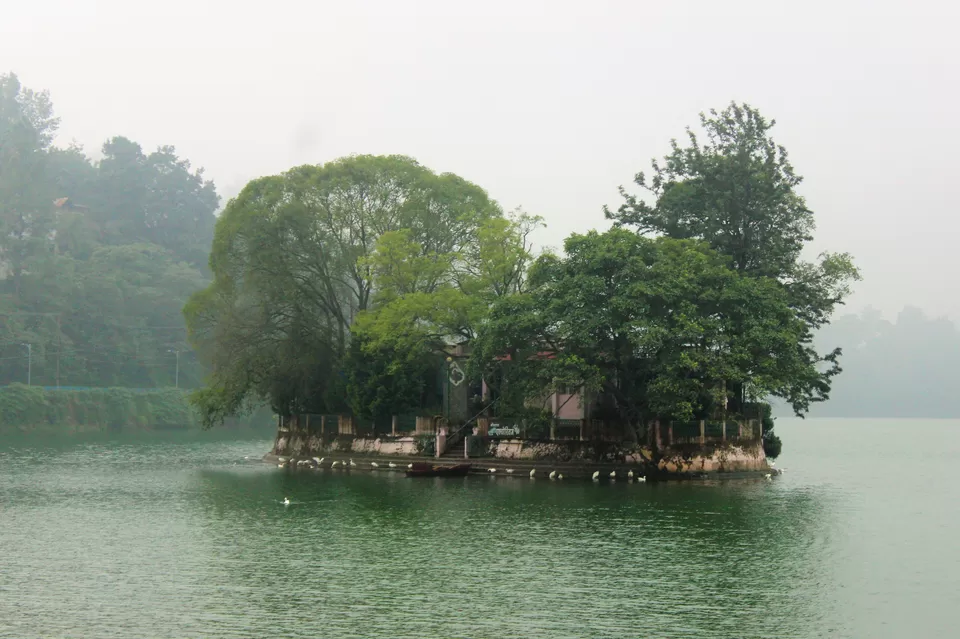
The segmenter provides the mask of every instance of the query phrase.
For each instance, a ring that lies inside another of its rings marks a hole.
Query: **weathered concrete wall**
[[[296,457],[310,457],[327,453],[353,453],[371,455],[417,455],[416,439],[412,437],[384,438],[336,437],[306,436],[300,433],[281,433],[277,440],[274,448],[271,452],[276,455],[284,455]]]
[[[709,473],[759,471],[768,468],[762,445],[755,443],[734,442],[736,443],[679,446],[666,450],[659,463],[659,468],[665,472],[680,473],[704,472]],[[634,448],[607,446],[599,450],[589,442],[532,442],[520,440],[498,440],[490,445],[490,455],[497,459],[525,460],[592,461],[598,459],[611,462],[622,460],[627,463],[652,464],[653,453],[649,448],[639,447]]]

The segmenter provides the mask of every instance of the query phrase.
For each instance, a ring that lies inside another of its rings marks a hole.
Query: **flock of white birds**
[[[310,459],[296,460],[280,457],[278,467],[284,468],[291,464],[298,467],[305,466],[319,469],[325,460],[325,457],[314,457]],[[330,464],[330,469],[340,468],[355,468],[359,465],[351,458],[346,462],[335,460]],[[636,476],[633,470],[629,470],[625,475],[628,482],[646,482],[646,476]],[[767,480],[771,480],[773,475],[778,475],[783,473],[785,469],[776,468],[774,464],[770,461],[771,472],[764,475]],[[560,472],[552,470],[547,477],[551,480],[563,480],[565,476]],[[591,477],[592,481],[600,482],[601,471],[595,471]],[[616,470],[609,472],[608,478],[615,481],[618,477]],[[502,470],[495,467],[490,467],[487,471],[491,474],[495,474]],[[529,478],[536,478],[537,469],[530,469]],[[370,467],[375,470],[381,467],[377,462],[370,462]],[[504,472],[511,475],[515,473],[515,468],[505,468]],[[386,466],[392,469],[398,468],[397,463],[389,462]],[[291,505],[289,498],[285,497],[281,503],[285,506]],[[410,469],[414,467],[411,462],[406,468]]]
[[[325,457],[314,457],[310,459],[295,460],[290,458],[278,457],[278,468],[285,468],[289,465],[300,467],[306,466],[319,469],[325,461]],[[335,469],[357,468],[358,464],[351,458],[347,461],[333,460],[328,468]],[[646,482],[646,477],[635,475],[634,470],[629,470],[625,476],[628,481]],[[516,472],[513,468],[500,469],[496,467],[489,467],[487,473],[494,474],[502,471],[510,476]],[[549,480],[564,480],[564,474],[553,469],[548,475]],[[600,471],[595,471],[592,475],[592,481],[600,481]],[[382,466],[376,462],[370,462],[370,468],[374,470],[378,469]],[[608,477],[612,480],[619,478],[615,470],[609,473]],[[391,469],[395,469],[399,467],[395,462],[389,462],[386,466]],[[530,469],[529,478],[536,478],[537,469]],[[414,464],[410,463],[405,468],[412,469]]]

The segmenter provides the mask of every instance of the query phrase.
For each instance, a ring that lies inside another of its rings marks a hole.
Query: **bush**
[[[435,455],[436,451],[436,442],[435,435],[431,434],[420,434],[415,436],[415,444],[417,455],[431,457]]]
[[[774,419],[772,416],[772,407],[768,404],[763,404],[761,408],[762,410],[762,417],[761,421],[762,427],[762,442],[766,458],[775,459],[782,453],[782,441],[774,432]]]

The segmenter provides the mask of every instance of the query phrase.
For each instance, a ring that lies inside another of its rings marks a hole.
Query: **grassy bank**
[[[187,400],[187,391],[169,388],[142,390],[122,388],[105,388],[78,390],[46,390],[40,387],[14,384],[0,388],[0,432],[27,431],[78,432],[139,431],[185,429],[201,429],[199,416]],[[234,429],[269,429],[276,425],[269,410],[263,409],[245,418],[230,420],[225,426]]]

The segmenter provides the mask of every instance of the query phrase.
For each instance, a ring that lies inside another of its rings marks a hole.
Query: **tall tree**
[[[425,257],[457,254],[473,238],[480,223],[501,213],[482,189],[454,175],[437,175],[409,158],[398,156],[354,156],[319,166],[299,166],[284,174],[252,181],[226,208],[217,224],[210,264],[215,278],[210,287],[194,296],[185,309],[193,340],[214,370],[208,387],[197,399],[210,423],[239,409],[250,399],[268,401],[280,414],[340,409],[343,366],[350,342],[351,328],[357,315],[372,306],[375,290],[374,264],[370,261],[380,239],[399,231],[397,250],[406,250],[405,242],[414,242]]]
[[[724,110],[701,114],[700,121],[705,136],[703,140],[689,128],[685,147],[673,140],[670,153],[660,162],[653,160],[651,178],[640,172],[634,182],[653,195],[653,204],[620,188],[625,201],[615,212],[605,208],[606,214],[618,226],[633,226],[640,234],[702,240],[721,253],[730,256],[737,271],[753,278],[768,278],[783,287],[792,306],[811,332],[827,323],[838,305],[849,295],[851,283],[860,277],[848,253],[822,253],[816,263],[803,262],[800,254],[814,231],[813,214],[796,190],[802,180],[789,161],[786,150],[772,139],[770,132],[776,121],[766,119],[750,105],[733,103]],[[839,372],[840,349],[832,349],[822,356],[809,349],[810,363],[827,363],[820,381],[829,390],[829,379]],[[743,402],[745,389],[733,383],[734,410]]]
[[[772,394],[786,399],[800,412],[823,397],[822,377],[809,353],[806,326],[791,309],[785,291],[771,280],[747,277],[733,269],[729,259],[696,240],[648,239],[624,230],[615,229],[603,234],[572,235],[565,243],[565,257],[547,256],[540,258],[532,271],[530,292],[504,298],[495,307],[475,342],[474,357],[488,379],[496,379],[519,401],[550,394],[564,385],[607,394],[614,402],[621,422],[638,426],[655,419],[685,420],[708,417],[725,403],[725,380],[742,384],[754,398]]]
[[[51,182],[46,171],[49,148],[59,123],[53,114],[53,108],[47,93],[33,91],[21,86],[16,75],[0,75],[0,265],[8,274],[15,295],[19,295],[23,275],[30,259],[46,245],[53,223],[53,191]]]

